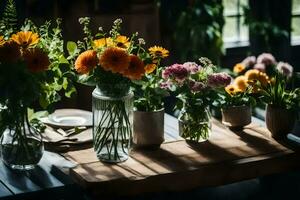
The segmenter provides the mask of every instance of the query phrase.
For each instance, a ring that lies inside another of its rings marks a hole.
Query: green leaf
[[[77,48],[77,44],[76,43],[72,41],[68,41],[67,44],[67,48],[69,55],[74,55],[76,52]]]

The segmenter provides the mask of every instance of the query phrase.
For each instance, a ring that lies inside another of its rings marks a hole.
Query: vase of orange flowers
[[[99,28],[100,32],[93,37],[89,27],[90,18],[82,18],[78,21],[84,26],[84,31],[86,35],[85,41],[81,43],[73,43],[69,46],[76,44],[75,48],[69,48],[70,57],[82,49],[85,51],[76,57],[75,65],[75,69],[79,74],[79,79],[82,83],[95,85],[96,87],[92,94],[93,102],[92,106],[93,112],[93,146],[99,160],[111,163],[116,163],[124,161],[128,159],[131,146],[133,122],[133,118],[132,114],[133,110],[133,93],[130,89],[131,80],[140,80],[145,73],[145,66],[147,59],[143,53],[144,52],[140,42],[135,42],[137,34],[133,34],[130,38],[120,34],[121,19],[116,19],[108,35]]]
[[[28,170],[34,168],[38,163],[42,157],[44,148],[41,134],[44,127],[38,119],[32,120],[29,118],[27,110],[34,104],[39,102],[41,107],[46,108],[51,104],[59,100],[59,96],[58,91],[63,88],[59,83],[64,80],[67,87],[68,79],[54,72],[60,72],[59,67],[61,63],[57,60],[63,56],[62,40],[59,26],[56,27],[55,33],[49,31],[52,24],[47,23],[47,26],[35,27],[32,22],[26,21],[24,26],[29,30],[13,33],[9,32],[5,32],[3,36],[0,36],[0,105],[2,105],[0,112],[1,117],[0,122],[1,146],[1,160],[8,166],[14,169],[23,170]],[[46,33],[48,33],[47,38],[41,38]]]

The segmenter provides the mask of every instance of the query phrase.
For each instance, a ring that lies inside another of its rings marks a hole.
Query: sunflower
[[[45,52],[38,48],[32,48],[24,51],[23,50],[23,55],[25,63],[26,63],[29,70],[29,71],[34,72],[41,72],[47,70],[50,64],[49,58],[47,54]]]
[[[6,41],[5,40],[3,36],[0,36],[0,46],[4,45]]]
[[[237,76],[239,77],[235,78],[234,83],[237,87],[239,89],[244,92],[247,88],[248,87],[247,78],[244,76]]]
[[[145,72],[148,74],[152,73],[157,67],[157,65],[152,63],[151,64],[147,64],[145,67]]]
[[[231,96],[233,96],[238,93],[242,92],[236,85],[230,84],[232,85],[229,85],[225,87],[225,91]]]
[[[34,33],[30,31],[23,31],[16,33],[11,36],[11,40],[15,41],[17,44],[23,48],[27,48],[32,46],[38,43],[39,39],[39,38],[38,34]]]
[[[105,49],[100,58],[100,64],[103,69],[107,71],[111,71],[114,73],[122,73],[129,68],[130,58],[128,54],[123,50],[119,48],[112,47],[108,47],[110,48]]]
[[[118,35],[115,40],[114,43],[115,41],[115,46],[121,48],[127,49],[130,45],[129,37],[128,39],[126,36]]]
[[[10,41],[8,42],[4,42],[0,47],[0,62],[2,62],[9,63],[18,61],[21,57],[21,52],[19,46],[14,41]]]
[[[259,75],[259,71],[255,69],[250,69],[252,70],[248,70],[245,74],[245,77],[249,80],[257,80],[257,79]]]
[[[90,72],[93,68],[95,68],[98,63],[97,52],[93,50],[87,50],[79,55],[75,62],[75,69],[78,73],[82,74],[86,74]]]
[[[109,38],[103,38],[95,40],[93,42],[95,48],[109,47],[113,46],[113,42],[112,38],[108,37]]]
[[[242,73],[246,68],[244,64],[240,63],[239,63],[235,65],[233,69],[234,72],[238,74]]]
[[[169,51],[162,47],[158,46],[154,46],[152,47],[151,47],[148,49],[150,53],[150,54],[153,58],[154,59],[160,58],[164,58],[169,56]]]
[[[124,71],[123,75],[128,78],[132,80],[138,80],[142,78],[142,77],[145,73],[144,64],[143,62],[138,56],[134,55],[130,55],[130,63],[128,69]]]

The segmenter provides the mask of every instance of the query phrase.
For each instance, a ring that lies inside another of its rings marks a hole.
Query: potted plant
[[[90,19],[86,17],[78,20],[83,25],[83,29],[86,36],[83,42],[76,43],[72,42],[69,43],[69,47],[70,60],[75,59],[75,69],[79,75],[78,82],[88,84],[96,87],[92,94],[93,108],[93,139],[94,149],[98,157],[101,161],[113,163],[121,162],[127,160],[129,155],[131,145],[133,124],[132,120],[133,106],[133,93],[130,88],[131,80],[139,80],[145,75],[145,67],[149,61],[147,54],[142,47],[143,41],[136,42],[137,33],[132,35],[130,38],[120,34],[122,19],[115,20],[111,30],[107,34],[101,27],[98,32],[94,37],[89,27]]]
[[[180,101],[178,101],[177,108],[181,111],[179,117],[179,132],[182,137],[188,140],[198,141],[196,142],[207,140],[209,136],[211,128],[210,117],[208,106],[211,105],[215,96],[215,90],[224,87],[229,84],[231,79],[229,75],[225,73],[215,73],[216,68],[208,58],[199,58],[200,65],[193,62],[189,62],[182,64],[174,64],[163,70],[162,75],[164,81],[160,86],[176,93],[177,97]]]
[[[222,114],[222,123],[230,128],[235,129],[240,129],[245,126],[251,123],[251,118],[252,114],[251,110],[251,106],[255,104],[255,99],[252,95],[252,88],[247,82],[247,78],[244,76],[240,76],[235,79],[233,83],[225,87],[225,91],[222,91],[219,96],[219,103],[222,108],[221,110]]]
[[[163,97],[167,96],[168,92],[160,87],[161,79],[161,71],[162,71],[160,67],[161,59],[167,57],[169,53],[168,50],[158,46],[154,46],[149,48],[149,52],[150,58],[152,63],[146,65],[145,67],[146,75],[140,80],[134,81],[133,87],[135,88],[135,98],[134,105],[135,109],[133,115],[133,142],[137,148],[157,148],[163,143],[164,139],[164,110]]]
[[[51,111],[51,105],[60,100],[59,90],[65,89],[66,93],[70,95],[74,89],[70,83],[68,78],[70,70],[62,61],[63,57],[63,42],[59,25],[61,20],[57,20],[57,27],[52,27],[50,21],[40,27],[36,27],[31,21],[27,20],[21,30],[15,26],[7,26],[11,28],[3,32],[0,38],[0,93],[1,117],[0,121],[1,141],[1,158],[6,165],[14,169],[27,170],[34,168],[42,157],[43,153],[43,145],[41,133],[44,130],[38,128],[37,122],[29,121],[27,109],[39,103],[42,108],[49,108]],[[4,24],[10,21],[2,21]]]

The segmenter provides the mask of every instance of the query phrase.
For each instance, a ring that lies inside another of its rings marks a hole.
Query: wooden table
[[[91,194],[94,196],[113,195],[134,195],[151,192],[170,191],[180,191],[199,187],[216,186],[276,173],[289,171],[300,167],[300,159],[299,152],[290,149],[272,139],[269,132],[262,126],[256,123],[253,123],[246,127],[243,131],[233,132],[226,128],[218,120],[213,120],[212,133],[209,140],[201,143],[189,142],[180,139],[178,135],[178,129],[177,120],[169,115],[165,115],[165,129],[166,143],[162,144],[160,149],[148,151],[135,150],[131,153],[131,157],[125,162],[114,165],[99,162],[92,148],[83,150],[70,152],[64,155],[66,158],[78,164],[75,168],[71,168],[69,172],[72,179]]]

